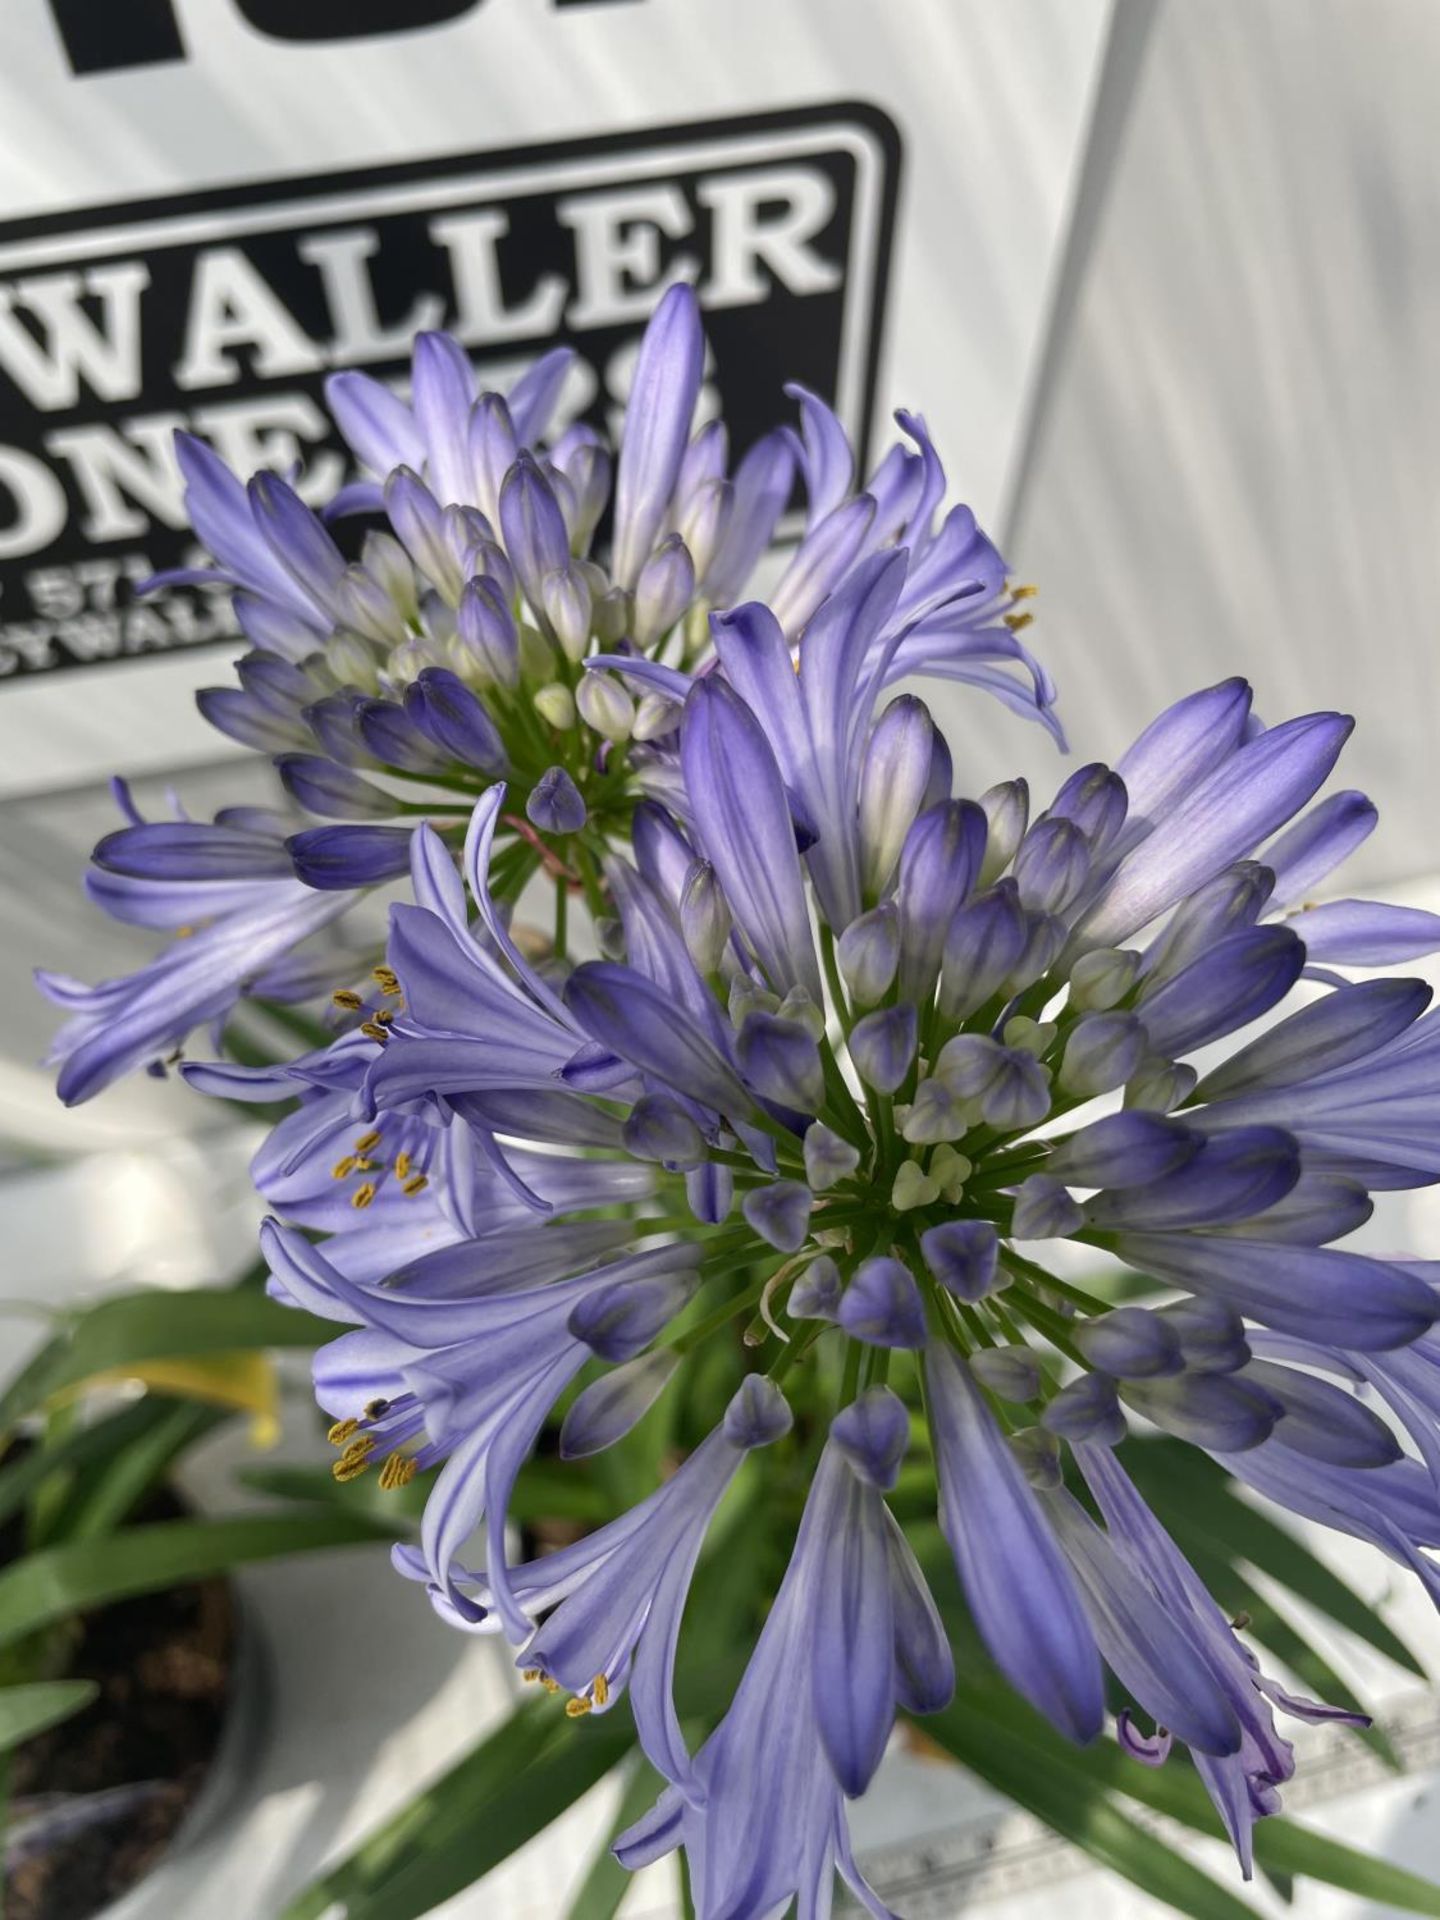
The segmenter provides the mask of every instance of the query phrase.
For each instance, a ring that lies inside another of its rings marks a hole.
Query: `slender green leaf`
[[[966,1689],[950,1708],[923,1721],[925,1731],[974,1772],[1088,1854],[1093,1859],[1194,1920],[1255,1920],[1255,1910],[1121,1811],[1084,1765],[1085,1756],[1061,1747],[1038,1766],[1034,1745]]]
[[[1184,1542],[1194,1568],[1213,1596],[1233,1617],[1248,1616],[1246,1634],[1274,1653],[1315,1697],[1327,1704],[1360,1714],[1369,1711],[1336,1670],[1238,1569],[1197,1542]],[[1388,1767],[1399,1773],[1403,1766],[1388,1736],[1380,1727],[1353,1728],[1354,1735],[1371,1747]]]
[[[286,1908],[281,1920],[315,1920],[336,1910],[347,1913],[353,1903],[436,1843],[452,1836],[489,1804],[490,1796],[551,1744],[562,1723],[553,1702],[541,1693],[524,1701],[506,1721],[375,1830],[352,1853],[298,1895]]]
[[[1136,1442],[1124,1450],[1125,1463],[1171,1531],[1203,1542],[1228,1562],[1240,1555],[1322,1613],[1419,1678],[1429,1677],[1415,1655],[1375,1612],[1374,1608],[1317,1558],[1299,1538],[1236,1494],[1234,1482],[1196,1449],[1168,1440]]]
[[[75,1429],[62,1440],[47,1439],[0,1466],[0,1522],[22,1509],[41,1482],[57,1470],[82,1468],[95,1462],[116,1457],[145,1435],[174,1403],[156,1395],[146,1395],[143,1399]]]
[[[619,1807],[608,1833],[595,1854],[585,1878],[570,1902],[566,1920],[613,1920],[633,1877],[615,1858],[611,1849],[617,1836],[647,1812],[663,1789],[666,1782],[646,1763],[639,1760],[629,1774]]]
[[[259,1347],[311,1347],[335,1336],[334,1325],[246,1288],[170,1292],[150,1289],[107,1299],[77,1316],[66,1333],[51,1341],[0,1397],[0,1432],[58,1392],[96,1374],[161,1357],[219,1352]]]
[[[31,1737],[69,1718],[90,1704],[99,1692],[97,1683],[87,1679],[68,1679],[10,1686],[0,1690],[0,1755],[6,1754]]]
[[[626,1712],[573,1726],[569,1738],[561,1741],[486,1800],[483,1820],[472,1817],[463,1830],[423,1853],[384,1884],[348,1906],[346,1920],[416,1920],[477,1881],[548,1826],[595,1785],[633,1749],[634,1735]]]
[[[106,1537],[49,1548],[18,1561],[0,1573],[0,1645],[6,1645],[55,1620],[124,1598],[221,1573],[241,1563],[390,1537],[388,1531],[358,1516],[335,1512],[306,1510],[192,1522],[180,1521],[130,1528]]]
[[[1257,1864],[1279,1877],[1308,1877],[1406,1911],[1440,1919],[1440,1886],[1312,1830],[1285,1816],[1270,1816],[1256,1823],[1254,1839]],[[1038,1770],[1066,1764],[1081,1766],[1096,1785],[1106,1786],[1208,1837],[1225,1839],[1223,1825],[1194,1769],[1174,1760],[1160,1769],[1137,1765],[1108,1739],[1080,1752],[1064,1743],[1040,1718],[1016,1701],[1016,1718],[1023,1716],[1023,1737]],[[928,1729],[934,1722],[927,1720],[919,1724]]]
[[[164,1477],[173,1463],[191,1444],[220,1424],[228,1415],[216,1408],[185,1401],[160,1401],[155,1421],[123,1447],[82,1474],[61,1510],[47,1544],[96,1539],[117,1528]]]

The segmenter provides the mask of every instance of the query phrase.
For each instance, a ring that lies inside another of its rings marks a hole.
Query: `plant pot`
[[[11,1758],[10,1826],[5,1889],[5,1920],[117,1920],[146,1911],[145,1885],[164,1859],[210,1830],[225,1815],[245,1783],[264,1718],[263,1654],[227,1580],[217,1578],[121,1602],[77,1619],[77,1642],[66,1673],[96,1680],[100,1694],[86,1710],[19,1747]],[[144,1518],[171,1518],[183,1510],[169,1494],[150,1504]]]

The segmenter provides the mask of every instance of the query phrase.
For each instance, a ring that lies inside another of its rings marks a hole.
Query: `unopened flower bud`
[[[1158,1058],[1152,1058],[1144,1061],[1125,1086],[1125,1106],[1167,1114],[1187,1099],[1197,1083],[1197,1071],[1187,1063],[1171,1062]]]
[[[708,861],[697,860],[687,874],[680,903],[681,925],[687,948],[698,970],[708,976],[720,967],[733,924],[729,908],[713,868]]]
[[[539,689],[533,697],[534,708],[547,723],[561,731],[567,731],[574,727],[577,718],[575,702],[570,689],[562,683],[553,682]]]
[[[720,547],[729,526],[734,504],[734,488],[728,480],[714,479],[703,483],[688,500],[680,517],[678,531],[693,560],[695,577],[702,582]]]
[[[572,562],[544,576],[542,587],[543,610],[565,656],[573,663],[579,662],[588,650],[591,630],[592,598],[589,584],[582,567]]]
[[[514,690],[520,679],[519,636],[514,616],[498,584],[488,576],[469,580],[462,594],[456,618],[456,643],[467,668],[471,667],[481,676],[505,688]]]
[[[1009,1436],[1008,1444],[1029,1484],[1039,1492],[1056,1492],[1063,1486],[1064,1476],[1058,1441],[1041,1427],[1029,1427]],[[972,1358],[972,1369],[975,1361],[991,1357],[987,1354],[978,1354]]]
[[[875,725],[867,745],[860,779],[859,826],[863,892],[871,899],[881,894],[892,877],[908,832],[922,808],[930,776],[935,729],[926,705],[913,695],[902,695],[891,702]]]
[[[638,742],[648,742],[666,737],[678,730],[684,710],[679,703],[662,694],[653,691],[643,695],[637,707],[632,737]]]
[[[1009,1284],[998,1263],[999,1243],[996,1228],[989,1222],[974,1220],[954,1220],[930,1228],[921,1235],[920,1246],[927,1267],[938,1283],[960,1300],[972,1304]]]
[[[837,943],[836,956],[842,977],[853,1004],[860,1009],[875,1006],[884,997],[895,977],[899,959],[899,938],[898,915],[894,903],[889,901],[851,922]]]
[[[1083,1211],[1064,1186],[1052,1176],[1036,1173],[1023,1182],[1015,1194],[1011,1234],[1018,1239],[1066,1238],[1083,1224]]]
[[[1075,1025],[1067,1040],[1059,1074],[1060,1086],[1068,1093],[1088,1098],[1126,1084],[1145,1056],[1148,1042],[1141,1022],[1131,1014],[1110,1012],[1084,1015]]]
[[[1106,1011],[1116,1006],[1131,990],[1139,971],[1140,953],[1130,949],[1100,948],[1083,955],[1071,970],[1069,984],[1069,1006],[1078,1011]]]
[[[1085,1359],[1094,1367],[1126,1380],[1179,1373],[1183,1365],[1178,1331],[1163,1317],[1140,1307],[1124,1306],[1087,1320],[1077,1320],[1070,1336]]]
[[[844,1285],[838,1267],[831,1256],[821,1254],[806,1270],[795,1283],[788,1296],[786,1311],[793,1318],[835,1321]]]
[[[547,770],[533,788],[526,802],[526,813],[531,823],[544,832],[564,834],[578,832],[585,824],[588,815],[585,802],[567,771],[557,766]]]
[[[638,646],[646,650],[671,630],[689,605],[695,591],[695,567],[684,541],[677,535],[670,535],[641,568],[635,587],[632,636]]]
[[[981,796],[978,803],[987,818],[988,828],[986,846],[978,883],[981,887],[988,887],[1006,870],[1024,835],[1029,817],[1029,793],[1027,784],[1022,778],[994,786]]]
[[[803,1148],[807,1182],[813,1192],[825,1191],[850,1175],[859,1166],[860,1156],[858,1149],[822,1122],[816,1120],[805,1132]]]
[[[634,724],[635,705],[625,688],[615,676],[606,672],[594,671],[582,674],[575,692],[575,700],[580,716],[595,731],[613,742],[622,743],[629,738]]]
[[[851,1031],[848,1041],[849,1055],[864,1084],[883,1094],[894,1093],[903,1082],[915,1055],[917,1040],[917,1016],[915,1007],[907,1003],[874,1011],[862,1017]]]
[[[969,1369],[987,1389],[1001,1399],[1017,1403],[1029,1402],[1038,1397],[1043,1377],[1037,1357],[1029,1347],[1021,1346],[981,1348],[969,1356]]]

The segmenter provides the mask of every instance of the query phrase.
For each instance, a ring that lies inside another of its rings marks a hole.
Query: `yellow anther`
[[[338,989],[331,994],[332,1004],[345,1011],[361,1011],[364,1005],[362,997],[356,992],[350,989]]]
[[[369,1421],[379,1420],[389,1410],[391,1402],[385,1398],[376,1398],[367,1403],[363,1410],[364,1418]]]
[[[360,1154],[367,1154],[380,1144],[383,1136],[379,1129],[372,1129],[358,1138],[354,1143],[355,1153]]]
[[[343,1180],[356,1170],[358,1163],[357,1156],[349,1155],[343,1158],[334,1165],[331,1171],[332,1179]]]
[[[410,1455],[400,1452],[394,1452],[387,1457],[381,1469],[378,1484],[383,1491],[393,1491],[407,1486],[416,1476],[418,1469],[416,1460]]]
[[[357,1157],[354,1162],[354,1170],[363,1173],[374,1172],[381,1163],[373,1159]]]
[[[1009,592],[1012,600],[1018,601],[1035,597],[1039,590],[1035,584],[1016,584],[1009,587]]]
[[[341,1459],[348,1460],[368,1459],[375,1449],[375,1438],[369,1434],[361,1432],[346,1445]]]
[[[369,1464],[368,1457],[357,1457],[347,1454],[332,1464],[332,1476],[339,1484],[345,1484],[361,1476],[367,1471]]]
[[[423,1191],[428,1185],[428,1176],[422,1172],[403,1182],[402,1191],[405,1195],[413,1197]]]
[[[356,1418],[347,1418],[334,1423],[328,1431],[327,1438],[330,1445],[342,1448],[358,1432],[359,1422]]]
[[[603,1707],[608,1703],[609,1695],[609,1685],[605,1676],[602,1672],[593,1678],[591,1690],[595,1706]]]
[[[197,930],[195,926],[187,924],[174,929],[175,938],[180,939],[192,938]]]
[[[357,1188],[351,1197],[351,1206],[357,1210],[363,1210],[371,1205],[375,1198],[377,1189],[374,1183],[367,1181]]]
[[[398,977],[394,970],[385,965],[377,965],[372,971],[372,976],[385,992],[392,993],[399,991],[399,984]]]
[[[567,1717],[574,1718],[582,1717],[592,1711],[591,1701],[582,1697],[574,1697],[566,1703],[565,1712]]]
[[[367,1020],[361,1024],[360,1032],[370,1039],[383,1043],[388,1039],[387,1028],[376,1020]]]
[[[375,1024],[386,1027],[392,1024],[395,1018],[395,1010],[387,1008],[382,1008],[375,1011],[373,1017]]]
[[[532,1684],[538,1681],[541,1677],[539,1668],[530,1667],[522,1670],[521,1679],[526,1683]]]
[[[1034,617],[1031,613],[1025,612],[1018,614],[1011,613],[1003,616],[1003,622],[1012,633],[1018,633],[1033,623]]]
[[[561,1690],[559,1683],[554,1678],[542,1672],[539,1677],[541,1685],[547,1693],[553,1695],[558,1694]]]
[[[394,1163],[395,1175],[403,1181],[410,1173],[412,1162],[410,1154],[406,1151],[401,1151],[397,1156]]]

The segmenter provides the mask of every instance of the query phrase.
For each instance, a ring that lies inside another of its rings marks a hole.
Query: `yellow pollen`
[[[398,997],[401,991],[399,980],[393,970],[384,966],[377,966],[373,971],[372,977],[376,980],[384,994],[390,997]]]
[[[363,1432],[357,1434],[345,1447],[342,1459],[347,1460],[367,1459],[375,1450],[375,1441],[372,1435]]]
[[[354,1162],[354,1170],[364,1173],[368,1173],[376,1170],[380,1163],[372,1159],[357,1157]]]
[[[372,1129],[358,1138],[354,1144],[356,1154],[366,1154],[379,1145],[382,1139],[382,1135],[379,1129]]]
[[[359,1211],[369,1207],[375,1198],[377,1189],[374,1183],[367,1181],[355,1190],[351,1198],[352,1207]]]
[[[428,1177],[423,1172],[403,1182],[401,1191],[406,1195],[412,1197],[423,1191],[428,1185]]]
[[[558,1694],[561,1690],[559,1683],[547,1674],[541,1673],[539,1677],[541,1685],[547,1693],[553,1695]]]
[[[196,929],[193,925],[186,924],[176,928],[174,934],[176,939],[189,939],[195,935]]]
[[[387,1028],[376,1020],[367,1020],[361,1024],[360,1032],[370,1039],[383,1043],[388,1039]]]
[[[395,1452],[388,1456],[381,1469],[378,1484],[383,1491],[393,1491],[408,1485],[415,1478],[418,1468],[414,1457],[400,1452]]]
[[[362,997],[356,992],[350,989],[338,989],[331,994],[332,1004],[345,1011],[361,1011],[364,1005]]]
[[[1012,600],[1018,601],[1035,597],[1040,589],[1033,584],[1017,584],[1010,586],[1009,591]]]
[[[350,1155],[343,1158],[335,1164],[331,1171],[332,1178],[336,1180],[343,1180],[356,1170],[358,1163],[356,1156]]]
[[[1030,612],[1016,614],[1011,613],[1003,616],[1003,622],[1012,633],[1020,632],[1033,623],[1034,617]]]
[[[540,1679],[540,1669],[532,1667],[523,1670],[521,1676],[522,1680],[526,1683],[532,1684],[536,1682]]]
[[[608,1703],[609,1695],[609,1685],[604,1673],[595,1676],[592,1682],[592,1692],[594,1704],[598,1707],[603,1707]]]
[[[406,1151],[402,1151],[397,1155],[394,1165],[395,1175],[403,1181],[410,1173],[412,1162],[410,1154]]]
[[[575,1697],[568,1701],[565,1708],[566,1716],[572,1718],[580,1718],[592,1711],[591,1701],[582,1697]]]
[[[356,1418],[348,1418],[335,1422],[328,1431],[327,1440],[332,1446],[343,1447],[358,1432],[359,1422]]]
[[[348,1454],[334,1462],[331,1469],[333,1478],[340,1484],[345,1484],[363,1475],[368,1470],[369,1462],[368,1457],[355,1457]]]

